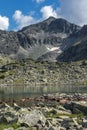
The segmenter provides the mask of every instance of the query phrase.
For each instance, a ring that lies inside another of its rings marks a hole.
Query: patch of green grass
[[[83,118],[85,116],[81,113],[82,114],[73,114],[61,113],[50,113],[50,112],[46,114],[46,117],[49,118],[59,118],[61,116],[68,116],[70,118],[75,118],[75,117],[79,118]]]
[[[30,125],[29,129],[30,127],[30,130],[34,130],[33,129]]]
[[[5,75],[0,75],[0,79],[4,79],[5,77]]]
[[[14,79],[14,83],[17,84],[21,84],[19,83],[23,84],[23,78],[17,79],[18,78]]]
[[[19,126],[16,124],[0,124],[0,130],[4,130],[2,129],[13,127],[15,129],[17,129]]]

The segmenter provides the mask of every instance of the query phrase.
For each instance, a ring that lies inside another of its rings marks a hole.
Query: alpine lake
[[[12,103],[15,102],[19,103],[18,102],[22,100],[20,99],[26,99],[30,98],[39,97],[44,95],[53,94],[60,93],[58,94],[63,93],[71,94],[76,93],[87,93],[87,86],[85,85],[81,85],[77,86],[70,84],[64,84],[60,85],[56,84],[38,84],[40,85],[32,84],[21,84],[17,85],[12,85],[4,86],[0,86],[0,101],[8,102]]]

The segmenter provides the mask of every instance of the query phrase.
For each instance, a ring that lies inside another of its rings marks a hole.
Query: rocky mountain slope
[[[28,60],[19,61],[21,62],[9,61],[7,64],[6,62],[1,65],[0,68],[0,85],[3,86],[13,84],[32,84],[37,86],[41,84],[46,84],[55,86],[61,84],[76,84],[74,85],[83,84],[87,84],[87,61],[83,61],[68,63],[61,63],[63,62],[57,63],[59,62],[54,63],[44,62],[36,62],[32,60],[26,59]]]
[[[63,47],[63,53],[58,57],[57,58],[58,61],[76,61],[80,60],[87,59],[87,25],[84,25],[79,31],[73,34],[66,39],[64,40],[64,44],[62,45]]]
[[[57,19],[53,17],[51,17],[46,20],[36,24],[25,27],[21,30],[17,32],[12,32],[14,31],[9,32],[3,31],[0,30],[0,54],[8,55],[10,57],[18,59],[31,58],[35,59],[39,59],[44,60],[44,54],[45,56],[45,60],[56,61],[58,56],[63,53],[63,52],[65,45],[70,46],[71,46],[72,38],[71,35],[76,35],[78,34],[76,33],[81,31],[81,27],[80,27],[65,20],[60,18],[61,19]],[[66,43],[67,39],[70,39],[71,39],[71,42],[68,40],[68,44]]]

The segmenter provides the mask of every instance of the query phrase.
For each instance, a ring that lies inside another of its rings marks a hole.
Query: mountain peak
[[[56,20],[56,18],[52,16],[51,16],[44,21],[52,21]]]
[[[73,24],[62,18],[57,18],[50,16],[52,17],[50,17],[47,19],[43,21],[36,24],[25,27],[21,30],[20,31],[29,33],[33,32],[32,33],[42,32],[40,31],[51,33],[55,33],[53,32],[57,33],[61,33],[70,34],[73,32],[74,32],[78,31],[80,27],[74,24]]]
[[[56,18],[51,16],[50,17],[39,23],[37,24],[44,24],[48,25],[52,22],[56,20]]]
[[[51,32],[51,30],[61,33],[63,33],[70,34],[78,30],[79,30],[80,27],[79,26],[69,22],[66,20],[62,18],[57,18],[59,19],[56,19],[52,21],[51,22],[49,26]]]

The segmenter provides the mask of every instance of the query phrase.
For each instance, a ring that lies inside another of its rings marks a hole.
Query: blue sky
[[[61,17],[66,19],[69,20],[69,21],[80,25],[87,24],[87,0],[1,0],[0,3],[0,29],[3,30],[18,30],[22,28],[31,24],[36,23],[43,20],[48,18],[49,16],[53,16],[57,18],[59,18]]]

